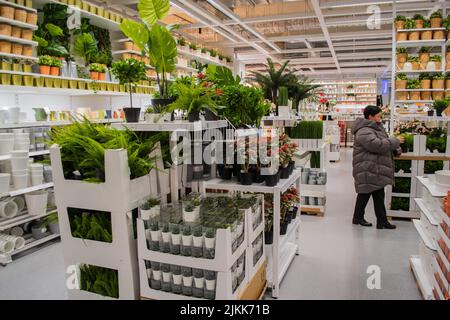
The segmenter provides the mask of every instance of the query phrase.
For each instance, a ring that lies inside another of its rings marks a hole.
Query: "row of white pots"
[[[203,235],[201,236],[186,235],[176,234],[172,234],[172,232],[162,232],[162,230],[153,230],[147,229],[146,234],[147,240],[157,242],[169,243],[176,246],[180,245],[187,246],[193,246],[199,248],[204,246],[208,249],[215,249],[215,242],[216,238],[208,238]]]
[[[6,253],[10,253],[16,249],[16,250],[24,247],[25,245],[25,240],[23,237],[4,234],[5,233],[0,233],[0,252]]]
[[[28,210],[28,214],[33,215],[40,215],[45,213],[47,209],[48,198],[48,191],[36,191],[29,193],[25,194],[25,200],[21,197],[14,197],[0,202],[0,218],[12,218],[23,211],[25,207],[25,202]]]
[[[182,285],[188,287],[193,287],[200,289],[206,288],[206,290],[211,291],[215,290],[216,283],[216,279],[210,280],[206,280],[204,277],[200,278],[196,278],[193,276],[185,276],[181,274],[174,274],[171,272],[165,272],[158,270],[147,269],[147,275],[149,280],[152,279],[158,281],[162,281],[166,283],[172,283],[175,285]]]
[[[17,124],[19,123],[21,119],[26,118],[26,113],[21,113],[20,108],[21,107],[9,107],[6,109],[0,109],[0,124],[6,124],[4,123],[13,124]]]

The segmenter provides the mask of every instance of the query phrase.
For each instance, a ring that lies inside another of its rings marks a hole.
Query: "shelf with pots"
[[[31,215],[26,211],[22,212],[16,216],[12,218],[6,218],[0,219],[0,231],[5,231],[14,227],[24,224],[28,222],[48,216],[52,214],[57,213],[57,210],[54,208],[50,208],[44,213],[35,215]]]
[[[209,50],[205,48],[199,48],[195,45],[191,44],[191,45],[186,44],[184,40],[178,39],[178,54],[181,55],[188,57],[186,58],[197,60],[202,62],[230,68],[231,59],[224,56],[220,54],[213,50]],[[216,57],[211,56],[216,54]],[[219,56],[223,57],[221,60]]]
[[[0,41],[2,41],[2,46],[0,46],[0,51],[4,52],[4,51],[3,48],[3,43],[6,42],[16,43],[25,45],[34,46],[38,46],[38,44],[36,41],[28,40],[20,38],[9,36],[4,35],[0,35]],[[5,53],[9,53],[7,52],[5,52]]]
[[[0,6],[4,6],[3,5],[12,7],[16,9],[24,10],[28,12],[36,13],[38,11],[32,7],[32,1],[24,1],[24,5],[19,4],[12,1],[2,0],[0,0]]]
[[[436,43],[440,41],[445,42],[446,36],[446,28],[443,28],[442,10],[437,10],[431,14],[429,19],[419,14],[414,15],[411,19],[404,16],[399,15],[395,18],[394,23],[395,31],[396,29],[395,39],[398,45],[402,44],[414,46],[420,44],[426,43],[431,44]]]
[[[10,29],[6,26],[14,26],[26,29],[35,30],[37,30],[37,25],[28,23],[13,19],[11,19],[0,16],[0,30],[2,30],[2,33],[0,34],[4,34],[3,31],[4,33],[6,28]]]

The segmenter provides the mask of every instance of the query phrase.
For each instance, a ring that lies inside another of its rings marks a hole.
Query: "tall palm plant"
[[[299,102],[310,97],[314,94],[314,89],[320,87],[320,85],[315,85],[311,84],[311,80],[306,77],[300,77],[291,74],[289,83],[287,84],[289,96],[292,98],[294,107],[295,109]]]
[[[282,66],[278,69],[276,69],[275,65],[269,57],[267,60],[267,64],[264,72],[259,72],[253,71],[253,80],[257,82],[260,85],[264,92],[266,99],[269,99],[277,105],[278,88],[283,86],[287,86],[290,81],[294,75],[287,67],[289,63],[289,60],[285,61]]]

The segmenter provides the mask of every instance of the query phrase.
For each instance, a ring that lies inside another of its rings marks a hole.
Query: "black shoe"
[[[364,219],[358,220],[353,219],[353,224],[358,225],[358,224],[362,226],[369,227],[373,226],[371,225],[373,224],[369,222]]]
[[[379,229],[396,229],[396,225],[394,225],[388,222],[384,222],[386,223],[380,224],[377,223],[377,224],[376,228]]]

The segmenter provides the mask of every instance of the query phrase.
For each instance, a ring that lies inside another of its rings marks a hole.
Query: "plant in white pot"
[[[204,274],[206,287],[204,293],[204,297],[207,299],[215,299],[216,281],[216,272],[214,271],[204,270]]]
[[[171,234],[170,230],[169,225],[168,223],[163,223],[161,227],[161,239],[160,250],[165,253],[166,253],[170,252]]]
[[[171,290],[171,279],[170,264],[164,263],[161,264],[162,277],[162,281],[161,286],[162,290],[166,292],[170,292]]]
[[[53,213],[43,219],[43,224],[42,222],[41,227],[45,227],[49,229],[52,234],[58,234],[60,233],[58,216],[57,213]]]
[[[198,225],[193,227],[192,228],[193,241],[192,252],[192,256],[195,257],[199,258],[203,256],[203,237],[202,226]]]
[[[202,269],[193,269],[193,276],[194,281],[192,290],[193,294],[194,297],[199,298],[203,298],[204,294],[204,274]]]
[[[152,278],[151,276],[150,286],[152,289],[159,290],[161,289],[161,285],[162,273],[160,268],[160,264],[161,263],[152,261],[151,263],[151,267],[152,273],[151,272]]]
[[[146,220],[159,217],[160,213],[160,200],[155,198],[150,198],[146,200],[145,201],[145,202],[141,204],[140,208],[141,218],[144,220]]]
[[[155,219],[151,219],[149,228],[150,230],[150,242],[149,249],[153,251],[159,251],[160,249],[160,244],[162,236],[161,235],[161,231],[159,226],[159,222]]]
[[[165,118],[163,113],[157,113],[155,109],[151,106],[148,106],[145,112],[144,119],[145,117],[145,122],[150,123],[156,123],[163,122]]]
[[[147,260],[145,260],[145,265],[147,277],[149,286],[151,285],[152,271],[151,266],[151,262]]]
[[[171,288],[173,293],[178,294],[180,294],[182,291],[182,282],[181,267],[176,265],[171,265],[170,269],[172,274],[172,284]]]
[[[192,201],[184,201],[183,204],[183,212],[182,210],[183,216],[183,221],[186,223],[191,223],[195,221],[196,219],[196,214],[194,204],[193,205]]]
[[[192,254],[192,250],[193,238],[190,226],[189,225],[185,225],[184,227],[183,225],[182,236],[182,241],[181,254],[184,256],[191,256]]]
[[[172,224],[171,229],[171,250],[170,250],[172,254],[179,255],[180,253],[181,246],[181,242],[180,225],[178,224]]]
[[[193,292],[192,291],[193,281],[192,268],[188,267],[182,267],[182,271],[183,281],[182,291],[183,295],[190,296],[192,296]]]
[[[205,232],[205,244],[204,257],[210,259],[214,259],[215,255],[215,246],[216,234],[216,230],[213,228],[208,228]]]

